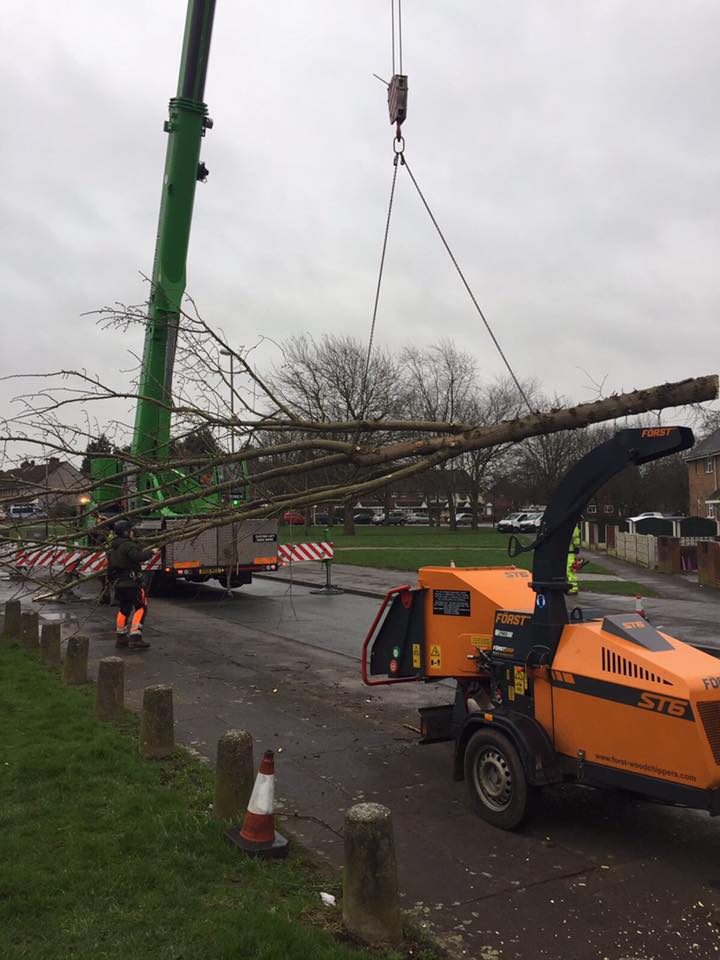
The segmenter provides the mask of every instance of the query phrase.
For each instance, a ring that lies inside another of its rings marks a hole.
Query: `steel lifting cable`
[[[363,377],[361,397],[365,392],[374,338],[381,287],[397,176],[398,165],[405,163],[403,155],[404,140],[401,134],[401,126],[406,114],[407,96],[406,77],[402,76],[402,35],[401,0],[397,0],[398,12],[399,41],[397,46],[398,50],[401,75],[396,75],[395,0],[391,0],[391,36],[392,58],[392,78],[390,83],[386,84],[388,91],[388,105],[390,113],[390,122],[396,125],[396,134],[394,140],[394,154],[393,171],[389,201],[384,233],[368,346]]]
[[[402,11],[401,4],[402,0],[397,0],[398,43],[397,44],[397,50],[399,61],[399,73],[403,74],[402,43]],[[392,74],[395,75],[396,55],[395,22],[395,6],[396,0],[390,0],[391,6],[391,31],[392,53]]]
[[[391,32],[392,54],[392,74],[395,75],[395,0],[390,0],[391,6]]]
[[[401,0],[398,0],[398,44],[399,66],[399,73],[403,75],[402,43],[402,15]]]
[[[382,247],[371,326],[364,372],[361,396],[364,396],[370,362],[377,316],[388,239],[397,175],[399,157],[404,164],[401,153],[396,153],[394,160],[391,187]]]
[[[394,157],[392,182],[372,318],[363,382],[362,394],[365,391],[376,325],[377,316],[397,174],[398,166],[405,166],[418,195],[450,258],[476,310],[526,406],[531,414],[535,412],[510,363],[475,296],[416,179],[404,156],[405,142],[401,132],[401,126],[407,113],[407,77],[403,75],[402,52],[402,21],[401,0],[397,0],[399,74],[395,75],[395,0],[391,0],[392,80],[388,88],[388,99],[391,123],[396,123],[396,134],[393,141]]]
[[[535,412],[532,407],[528,398],[510,364],[472,290],[434,215],[408,163],[403,157],[402,165],[406,168],[419,197],[431,220],[463,284],[485,327],[528,409],[531,414]]]
[[[393,141],[395,150],[391,188],[374,303],[363,381],[363,394],[366,384],[374,339],[389,231],[397,176],[398,166],[405,166],[421,201],[447,252],[475,308],[528,410],[531,414],[535,412],[522,386],[511,365],[463,272],[404,155],[404,139],[396,137]]]

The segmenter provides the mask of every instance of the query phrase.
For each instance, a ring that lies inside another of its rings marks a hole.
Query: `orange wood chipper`
[[[536,541],[524,548],[515,537],[510,542],[511,555],[534,548],[532,573],[512,566],[489,568],[426,567],[419,570],[418,587],[402,586],[389,591],[362,647],[362,677],[368,685],[453,679],[457,682],[454,703],[420,709],[422,743],[455,741],[454,777],[465,779],[474,808],[487,822],[510,830],[524,821],[538,788],[570,780],[596,787],[622,788],[664,802],[720,813],[720,663],[713,657],[656,629],[638,613],[604,615],[567,609],[566,563],[573,530],[588,500],[607,481],[630,463],[639,465],[691,447],[695,439],[688,427],[624,429],[584,457],[568,472],[547,506]]]

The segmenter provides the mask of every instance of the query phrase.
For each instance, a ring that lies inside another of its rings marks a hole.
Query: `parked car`
[[[461,512],[456,515],[456,526],[471,526],[472,522],[472,513],[466,512]]]
[[[12,504],[8,509],[8,515],[9,519],[25,519],[39,517],[39,513],[33,505],[28,503],[29,504]],[[42,512],[42,519],[47,515]]]
[[[332,524],[332,518],[326,513],[321,513],[317,512],[315,516],[315,524],[319,526],[328,526]]]
[[[500,520],[496,525],[496,531],[503,533],[507,533],[518,532],[520,528],[519,524],[528,516],[528,512],[515,512]]]
[[[305,517],[301,513],[294,511],[286,511],[283,515],[283,521],[289,525],[304,525],[305,521]]]
[[[533,512],[525,515],[525,519],[518,522],[518,527],[521,532],[528,533],[536,533],[539,529],[544,513],[542,512]]]
[[[375,525],[404,525],[407,521],[406,514],[401,510],[393,510],[386,514],[378,514],[373,517],[372,522]]]
[[[355,525],[371,525],[374,521],[374,515],[371,513],[358,513],[353,516],[353,521]]]
[[[408,525],[430,525],[430,518],[429,514],[425,513],[414,513],[409,516],[406,521]]]

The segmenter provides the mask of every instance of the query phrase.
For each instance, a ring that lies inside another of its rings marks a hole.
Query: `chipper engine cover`
[[[390,607],[373,644],[369,669],[372,675],[384,674],[392,678],[478,677],[478,652],[491,650],[496,611],[510,609],[532,614],[535,596],[530,587],[530,572],[512,566],[467,568],[423,567],[418,571],[418,589],[403,588],[393,596]]]

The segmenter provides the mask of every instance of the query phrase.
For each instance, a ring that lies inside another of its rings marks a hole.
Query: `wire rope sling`
[[[376,326],[397,177],[398,169],[404,167],[460,279],[522,399],[530,413],[534,412],[527,395],[513,369],[453,252],[405,156],[405,141],[402,126],[407,117],[408,103],[408,76],[403,71],[402,14],[402,0],[390,0],[391,10],[392,75],[389,82],[375,74],[373,75],[387,86],[387,98],[390,123],[396,128],[393,143],[393,169],[388,207],[383,238],[364,373],[363,390],[367,380]]]

